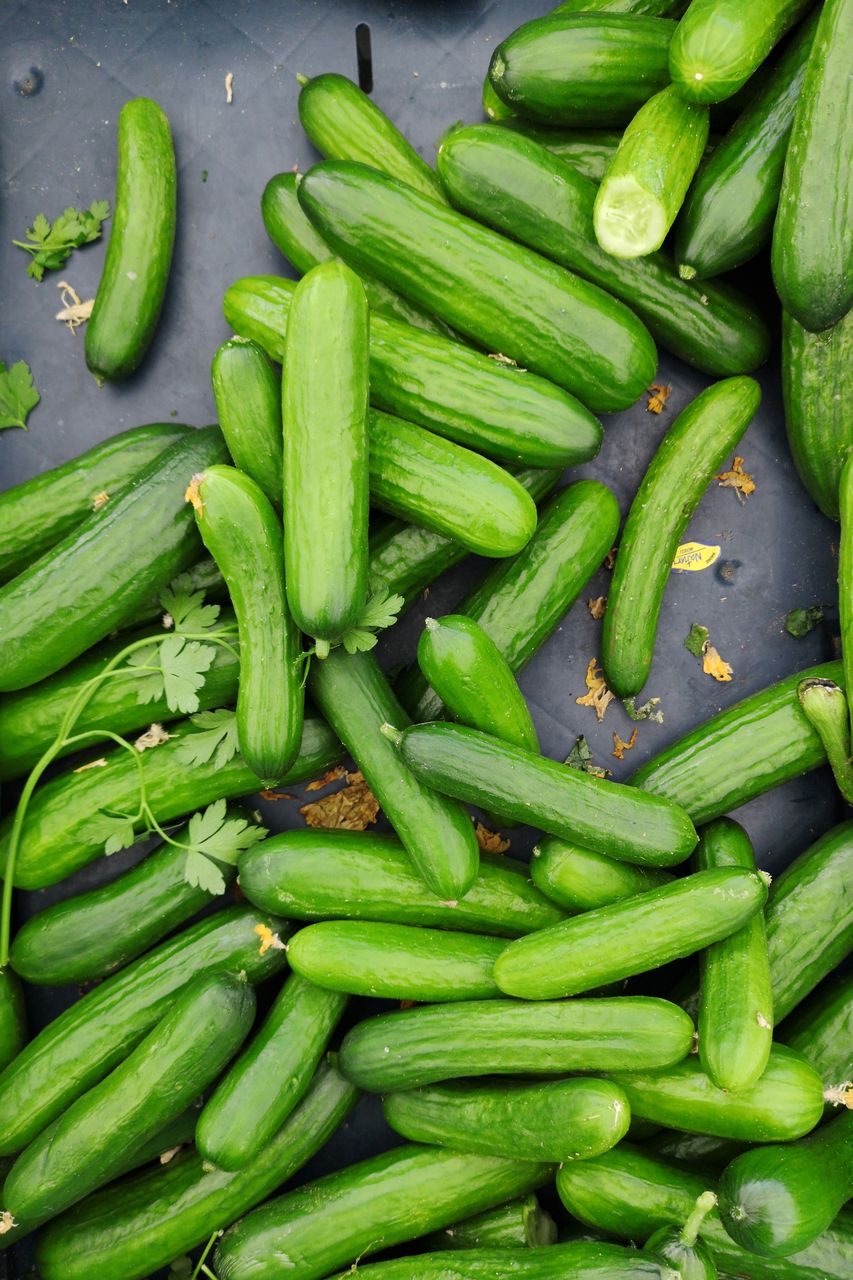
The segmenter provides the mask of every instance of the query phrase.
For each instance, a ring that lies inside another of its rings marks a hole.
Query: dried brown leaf
[[[510,847],[510,840],[505,838],[498,832],[494,832],[485,827],[481,822],[477,821],[475,825],[475,834],[479,848],[483,851],[498,854],[505,853]]]
[[[596,598],[591,598],[587,600],[587,607],[591,617],[595,620],[599,620],[603,618],[605,611],[607,596],[600,596]]]
[[[362,831],[376,821],[379,811],[379,804],[361,773],[347,774],[347,786],[317,801],[301,806],[300,811],[308,827]]]
[[[673,386],[653,383],[649,388],[649,393],[647,403],[647,411],[656,414],[660,414],[663,410],[672,391]]]
[[[707,641],[702,652],[703,672],[720,682],[730,682],[733,674],[733,669],[721,656],[715,647]]]
[[[330,770],[323,776],[308,783],[305,788],[305,792],[312,792],[320,790],[346,776],[346,769],[342,766],[336,766]]]
[[[731,488],[735,491],[740,501],[743,501],[756,490],[756,485],[751,475],[743,469],[744,458],[735,455],[731,469],[715,476],[719,486]]]
[[[599,674],[599,665],[596,658],[592,658],[589,662],[585,678],[587,693],[580,697],[576,698],[576,705],[589,706],[595,710],[596,717],[599,722],[603,720],[608,706],[615,696],[608,688],[603,675]]]
[[[617,732],[613,732],[614,749],[612,753],[613,757],[619,760],[623,760],[625,752],[632,749],[636,743],[638,730],[635,726],[628,740],[623,740]]]

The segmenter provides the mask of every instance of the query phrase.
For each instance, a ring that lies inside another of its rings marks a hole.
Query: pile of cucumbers
[[[721,276],[768,250],[779,300],[786,419],[793,458],[813,501],[840,524],[839,612],[845,640],[853,620],[853,0],[569,0],[497,43],[483,91],[487,123],[451,127],[431,169],[365,93],[339,74],[301,81],[299,118],[323,162],[271,178],[260,198],[264,227],[301,277],[244,276],[223,297],[232,336],[211,359],[218,426],[140,425],[0,496],[0,776],[12,805],[0,827],[0,1251],[32,1235],[40,1280],[143,1280],[162,1269],[220,1280],[428,1280],[849,1280],[853,1266],[853,1001],[853,819],[820,836],[772,884],[731,810],[828,761],[843,799],[852,802],[853,654],[784,679],[697,726],[620,784],[544,756],[518,679],[619,540],[601,635],[603,680],[623,700],[645,688],[669,569],[693,510],[755,415],[776,319]],[[144,360],[167,288],[176,220],[175,155],[168,121],[156,102],[137,98],[121,110],[115,219],[84,351],[98,379],[126,378]],[[669,425],[624,520],[607,485],[561,476],[599,452],[603,415],[631,406],[655,377],[658,344],[714,379]],[[393,831],[312,827],[267,835],[239,798],[326,775],[350,757]],[[450,615],[427,619],[410,664],[389,678],[373,652],[378,637],[439,575],[473,553],[494,565]],[[307,1183],[299,1172],[348,1121],[364,1093],[379,1096],[389,1149]],[[14,927],[14,889],[41,889],[154,833],[161,839],[100,888],[67,894]],[[527,824],[542,833],[529,864],[480,849],[470,805],[495,829]],[[28,1037],[25,985],[82,987],[80,999]]]

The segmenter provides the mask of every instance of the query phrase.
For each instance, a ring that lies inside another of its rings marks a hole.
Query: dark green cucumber
[[[15,884],[23,888],[38,888],[55,883],[103,854],[103,839],[92,838],[92,816],[100,810],[134,814],[139,804],[139,769],[144,775],[148,802],[158,822],[168,823],[216,800],[234,798],[257,790],[258,778],[238,753],[222,766],[213,758],[204,763],[181,762],[181,743],[194,728],[185,721],[175,727],[169,741],[137,758],[118,746],[104,756],[106,764],[98,768],[59,775],[38,788],[28,809],[15,874]],[[339,744],[323,720],[308,717],[304,724],[299,756],[281,782],[299,782],[323,772],[343,755]],[[13,818],[10,814],[0,826],[0,864],[5,862]]]
[[[654,1232],[645,1243],[644,1249],[662,1259],[673,1268],[676,1274],[684,1280],[717,1280],[718,1274],[714,1258],[707,1244],[698,1239],[701,1224],[716,1204],[717,1198],[713,1191],[707,1190],[698,1197],[690,1214],[681,1226],[663,1227]]]
[[[815,1070],[799,1055],[781,1046],[773,1046],[765,1071],[755,1085],[735,1093],[717,1088],[694,1058],[687,1058],[664,1070],[653,1072],[615,1072],[608,1076],[624,1089],[633,1115],[669,1127],[751,1142],[782,1142],[801,1137],[815,1127],[823,1113],[823,1084]]]
[[[80,525],[91,513],[112,499],[128,485],[142,469],[193,428],[177,423],[153,423],[116,434],[79,455],[0,493],[0,581],[6,581],[21,572]]]
[[[313,924],[298,931],[288,943],[288,960],[294,971],[317,985],[335,991],[388,999],[438,1002],[487,998],[500,995],[493,976],[494,963],[506,944],[502,939],[392,923],[334,920]]]
[[[667,18],[679,18],[688,6],[689,0],[564,0],[553,9],[553,13],[610,13]]]
[[[746,1148],[746,1144],[702,1134],[695,1134],[663,1129],[655,1131],[652,1137],[643,1143],[643,1151],[667,1160],[673,1160],[690,1167],[693,1172],[709,1170],[721,1170],[738,1154]]]
[[[747,372],[766,360],[770,343],[769,327],[750,301],[727,285],[714,283],[701,288],[680,279],[669,256],[661,252],[637,259],[618,259],[603,251],[596,239],[593,222],[596,183],[562,159],[559,151],[549,155],[546,129],[532,138],[525,132],[479,126],[455,127],[439,144],[438,171],[454,205],[600,286],[628,305],[645,323],[654,337],[680,358],[714,376],[724,376]]]
[[[818,987],[810,997],[799,1004],[796,1009],[777,1030],[778,1038],[789,1047],[802,1054],[820,1073],[829,1091],[835,1091],[853,1075],[850,1046],[853,1041],[853,977],[842,974]]]
[[[676,223],[674,253],[680,274],[686,279],[707,278],[732,269],[754,257],[770,239],[777,206],[789,136],[817,20],[813,16],[803,23],[770,75],[741,116],[701,165]]]
[[[853,1193],[853,1113],[846,1111],[811,1136],[786,1145],[754,1148],[737,1157],[723,1172],[719,1187],[720,1216],[727,1231],[744,1249],[769,1257],[788,1256],[807,1248],[828,1227]]]
[[[773,1030],[772,987],[763,913],[759,911],[749,918],[743,927],[709,946],[700,958],[701,980],[698,1021],[700,1063],[718,1088],[736,1091],[753,1086],[765,1070],[770,1053]],[[694,861],[700,873],[715,868],[736,868],[755,873],[755,856],[748,835],[738,824],[728,819],[720,819],[702,830]]]
[[[240,888],[257,906],[297,920],[355,919],[435,927],[513,937],[556,923],[564,914],[540,894],[529,879],[527,866],[503,855],[481,854],[478,874],[463,898],[447,900],[428,891],[400,843],[385,835],[344,831],[296,830],[279,833],[246,851],[240,860]]]
[[[520,114],[549,124],[598,127],[625,125],[640,106],[669,82],[668,53],[676,24],[669,20],[626,13],[555,14],[525,23],[500,43],[492,56],[489,72],[490,82],[500,98]]]
[[[681,412],[665,434],[640,485],[623,528],[605,612],[602,637],[602,662],[609,687],[620,697],[635,695],[643,688],[651,668],[661,607],[674,556],[692,515],[708,485],[732,451],[757,410],[761,397],[761,388],[753,379],[741,377],[724,380],[705,389]]]
[[[26,1024],[23,997],[19,981],[15,974],[8,968],[0,971],[0,1072],[23,1050],[26,1041]]]
[[[811,333],[785,312],[782,318],[782,384],[788,442],[797,471],[806,489],[825,515],[837,520],[839,516],[839,485],[842,466],[853,449],[853,314],[852,310],[836,324],[822,333]]]
[[[446,901],[460,898],[471,886],[477,874],[479,852],[471,819],[462,805],[438,795],[403,763],[394,745],[383,734],[380,727],[388,721],[403,726],[409,722],[372,653],[363,652],[352,655],[334,650],[325,661],[314,663],[310,675],[310,687],[317,704],[355,760],[427,887]]]
[[[483,1154],[556,1162],[588,1158],[609,1149],[624,1137],[631,1117],[623,1091],[603,1080],[571,1079],[529,1082],[453,1081],[413,1090],[389,1093],[383,1100],[383,1113],[390,1127],[409,1140]]]
[[[534,847],[530,864],[531,879],[544,895],[569,912],[583,912],[602,907],[671,883],[672,877],[665,870],[622,862],[551,835],[542,840]]]
[[[296,288],[287,332],[282,397],[284,432],[284,573],[289,607],[300,628],[320,642],[319,657],[354,624],[365,602],[367,588],[368,458],[367,415],[368,381],[368,308],[361,282],[343,263],[332,261],[313,269]]]
[[[220,1231],[287,1181],[322,1147],[345,1120],[357,1100],[357,1091],[329,1061],[320,1067],[306,1095],[265,1148],[264,1155],[236,1173],[206,1168],[200,1155],[191,1152],[99,1191],[52,1223],[40,1235],[38,1242],[39,1273],[46,1280],[119,1280],[142,1280],[180,1255],[207,1242],[213,1232]]]
[[[693,0],[678,26],[670,47],[669,68],[673,84],[690,101],[705,103],[719,102],[732,96],[762,64],[775,44],[809,7],[810,0],[753,0],[746,6],[735,0]]]
[[[732,935],[761,910],[767,894],[766,885],[755,872],[731,865],[698,872],[661,887],[579,915],[511,944],[495,962],[495,979],[504,993],[527,999],[549,999],[581,993],[659,967]]]
[[[491,638],[515,675],[519,673],[560,623],[612,545],[619,526],[619,507],[611,491],[595,480],[582,480],[561,490],[542,509],[536,531],[523,551],[515,558],[495,567],[453,610],[475,620]],[[442,715],[443,705],[415,665],[398,680],[400,700],[416,721],[435,719]]]
[[[410,1280],[414,1275],[420,1280],[532,1280],[563,1280],[569,1276],[574,1280],[663,1280],[669,1280],[671,1273],[661,1260],[633,1249],[616,1245],[577,1240],[522,1251],[491,1247],[478,1247],[455,1252],[441,1252],[394,1259],[358,1268],[367,1280]]]
[[[199,1117],[195,1143],[201,1155],[219,1169],[238,1170],[257,1160],[265,1160],[268,1146],[308,1089],[346,1004],[346,997],[322,989],[295,974],[286,980],[268,1015],[245,1050],[222,1078]]]
[[[669,802],[647,805],[648,798],[635,790],[582,772],[467,727],[440,723],[414,725],[398,735],[401,760],[427,786],[519,822],[526,822],[621,860],[668,867],[686,860],[695,845],[697,835],[687,813]],[[667,893],[666,888],[654,892]]]
[[[413,1088],[454,1077],[517,1074],[552,1074],[613,1069],[616,1065],[639,1070],[645,1066],[662,1068],[683,1058],[689,1051],[693,1035],[692,1022],[683,1010],[663,1000],[640,997],[613,998],[531,1003],[506,999],[420,1007],[366,1019],[348,1033],[341,1047],[341,1069],[361,1087],[378,1093]]]
[[[168,279],[175,232],[176,210],[176,162],[169,121],[157,103],[147,98],[135,98],[122,105],[118,120],[118,167],[112,223],[103,272],[85,335],[86,364],[99,381],[123,379],[135,370],[145,356],[158,321]]]
[[[214,968],[236,974],[243,971],[253,984],[279,971],[285,962],[283,952],[270,946],[261,954],[259,939],[263,930],[283,927],[275,918],[245,907],[234,907],[210,916],[157,947],[95,988],[66,1010],[34,1038],[0,1076],[0,1087],[8,1107],[0,1117],[0,1153],[14,1153],[22,1149],[74,1100],[97,1083],[124,1058],[173,1004],[175,997],[194,975]]]
[[[211,379],[219,423],[234,464],[255,481],[276,508],[281,506],[283,489],[282,464],[281,378],[264,349],[250,339],[235,337],[220,345],[214,355],[211,367]]]
[[[224,443],[217,427],[189,433],[148,464],[114,501],[94,513],[48,552],[0,591],[0,690],[7,692],[29,686],[60,669],[122,624],[145,601],[198,558],[199,542],[190,511],[186,508],[182,495],[193,473],[225,459]],[[140,536],[143,529],[157,529],[156,539]]]
[[[177,1117],[214,1079],[237,1050],[250,1029],[255,1010],[255,993],[246,980],[213,972],[198,975],[185,988],[162,1019],[111,1073],[71,1104],[19,1156],[6,1179],[2,1194],[5,1213],[21,1224],[35,1226],[54,1216],[110,1180],[126,1161],[127,1148],[148,1141],[166,1122]]]
[[[299,752],[304,710],[301,637],[289,609],[285,591],[286,576],[281,524],[265,493],[251,477],[233,467],[212,467],[193,477],[187,490],[201,538],[222,572],[236,616],[240,648],[240,671],[236,710],[238,741],[243,760],[266,786],[286,774]]]
[[[853,5],[850,0],[830,0],[822,6],[796,109],[786,158],[772,243],[773,280],[785,311],[810,331],[821,331],[839,323],[853,306],[853,247],[848,222],[853,193],[853,165],[849,147],[838,142],[849,137],[853,122],[853,93],[849,72],[849,47],[853,29]],[[805,0],[790,0],[778,8],[802,10]]]
[[[308,173],[299,187],[300,203],[316,227],[347,260],[374,273],[482,345],[556,382],[595,412],[623,409],[635,401],[654,375],[657,354],[648,331],[628,309],[591,284],[388,177],[348,162],[325,162]]]
[[[423,1243],[428,1250],[446,1250],[500,1248],[526,1248],[555,1244],[557,1236],[556,1225],[550,1215],[540,1204],[534,1193],[528,1196],[510,1201],[503,1205],[465,1219],[427,1237]]]
[[[555,157],[563,161],[584,177],[596,183],[600,182],[609,161],[616,149],[620,138],[619,132],[587,129],[577,130],[550,128],[516,117],[509,117],[496,122],[502,127],[544,147]]]

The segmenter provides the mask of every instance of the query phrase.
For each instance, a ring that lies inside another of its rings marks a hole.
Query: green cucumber
[[[299,187],[300,204],[316,227],[349,262],[373,272],[483,346],[505,356],[564,387],[595,412],[614,411],[631,405],[654,377],[657,355],[648,331],[627,308],[591,284],[388,177],[361,166],[344,162],[325,162],[308,173]]]
[[[292,830],[269,837],[240,856],[240,889],[254,905],[292,919],[305,920],[353,919],[435,927],[513,937],[556,923],[564,914],[540,894],[530,881],[526,865],[502,855],[481,854],[478,873],[467,893],[457,900],[446,900],[428,890],[399,842],[385,835],[337,830]]]
[[[576,1240],[522,1251],[499,1248],[476,1248],[453,1252],[441,1252],[394,1259],[358,1268],[368,1280],[436,1280],[567,1280],[660,1280],[672,1280],[673,1272],[659,1259],[630,1248],[584,1240]]]
[[[248,794],[258,788],[258,778],[238,753],[221,766],[214,757],[201,764],[182,761],[182,745],[194,728],[185,721],[175,726],[169,741],[137,757],[118,746],[102,757],[106,762],[102,767],[59,775],[37,789],[27,811],[15,874],[15,884],[23,888],[40,888],[57,882],[103,854],[103,841],[92,834],[92,816],[100,811],[136,814],[139,802],[139,770],[144,776],[148,802],[159,823],[167,823],[209,803]],[[304,723],[299,756],[281,782],[296,783],[322,772],[341,757],[341,747],[323,721],[310,717]],[[14,815],[9,815],[0,826],[0,865],[4,865]],[[134,824],[142,830],[142,818]]]
[[[261,346],[249,339],[235,337],[221,344],[215,352],[211,367],[211,380],[219,423],[234,464],[256,482],[273,505],[280,509],[283,489],[282,461],[281,378]]]
[[[782,319],[782,384],[788,442],[797,471],[807,491],[824,514],[837,520],[839,516],[839,485],[842,466],[853,449],[853,314],[852,310],[836,324],[821,333],[812,334],[784,311]]]
[[[625,13],[554,14],[525,23],[500,43],[492,56],[489,73],[491,83],[498,96],[517,113],[549,124],[600,127],[623,125],[652,94],[665,87],[669,80],[668,54],[676,24],[671,20]]]
[[[823,1085],[816,1071],[799,1055],[781,1046],[773,1046],[766,1069],[755,1085],[734,1093],[716,1087],[694,1058],[686,1058],[667,1069],[654,1072],[616,1072],[609,1075],[626,1093],[632,1114],[663,1126],[750,1142],[785,1142],[803,1136],[816,1126],[823,1113]]]
[[[615,903],[638,894],[670,884],[673,877],[662,869],[635,865],[617,860],[550,835],[539,842],[533,849],[530,865],[531,879],[543,894],[569,912],[583,912]]]
[[[608,253],[621,258],[641,257],[660,249],[680,209],[706,146],[709,128],[708,109],[700,104],[684,100],[676,87],[670,85],[645,102],[628,125],[604,175],[595,200],[594,223],[597,241]]]
[[[718,1273],[714,1259],[706,1243],[698,1239],[701,1224],[716,1204],[717,1198],[714,1192],[709,1190],[702,1193],[697,1199],[694,1206],[683,1225],[679,1227],[663,1227],[654,1232],[645,1243],[644,1249],[656,1255],[672,1266],[676,1274],[684,1280],[717,1280]]]
[[[236,711],[238,742],[244,761],[267,786],[287,773],[300,749],[304,703],[301,639],[285,595],[285,565],[281,523],[267,497],[255,481],[234,467],[212,467],[193,477],[187,490],[201,538],[222,572],[236,615],[240,648],[240,672]]]
[[[688,6],[689,0],[564,0],[553,9],[552,13],[610,13],[669,18],[679,18]]]
[[[654,969],[732,935],[761,910],[767,893],[765,882],[753,872],[730,865],[716,869],[702,870],[674,882],[579,915],[511,944],[495,963],[495,979],[504,993],[526,999],[550,999],[588,991]]]
[[[495,1248],[527,1248],[555,1244],[557,1236],[556,1225],[550,1215],[540,1204],[535,1194],[531,1194],[467,1218],[427,1237],[423,1242],[428,1250],[449,1250]]]
[[[707,278],[732,269],[753,258],[770,240],[795,107],[800,94],[816,22],[813,16],[803,23],[753,100],[699,168],[676,223],[674,255],[681,275],[686,279]]]
[[[494,963],[506,944],[501,939],[460,932],[447,933],[439,930],[392,923],[335,920],[316,923],[298,931],[288,943],[288,960],[294,971],[322,987],[341,992],[388,999],[438,1002],[486,998],[501,995],[493,976]]]
[[[600,182],[611,157],[615,152],[620,136],[619,132],[588,129],[577,130],[550,128],[517,117],[510,117],[496,122],[502,127],[543,147],[555,157],[563,161],[584,177],[595,183]]]
[[[382,1112],[390,1127],[407,1139],[480,1154],[559,1162],[588,1158],[611,1148],[625,1136],[631,1115],[624,1094],[618,1087],[591,1078],[528,1082],[454,1081],[385,1095]]]
[[[650,1139],[643,1144],[643,1151],[668,1160],[673,1160],[690,1167],[692,1171],[711,1169],[721,1171],[729,1161],[746,1148],[746,1144],[702,1134],[694,1134],[665,1129],[656,1131]]]
[[[849,46],[853,29],[853,7],[850,0],[830,0],[822,6],[796,109],[786,158],[772,243],[773,280],[785,311],[810,331],[821,331],[839,323],[853,306],[853,248],[847,222],[853,196],[853,165],[848,147],[838,142],[849,137],[853,121],[853,100],[849,72]],[[779,7],[802,10],[804,0]]]
[[[853,466],[848,455],[841,469],[838,491],[839,515],[841,530],[838,548],[838,600],[839,626],[842,639],[842,662],[847,708],[853,707],[853,690],[850,685],[853,672]],[[846,739],[848,729],[847,718],[842,713],[842,757],[849,755]],[[830,740],[824,739],[828,759],[832,760]],[[836,692],[831,695],[843,708],[843,701]],[[842,778],[844,767],[842,763],[839,771]],[[841,389],[835,388],[835,394],[839,394]]]
[[[5,1181],[2,1194],[5,1213],[21,1224],[35,1226],[59,1213],[111,1179],[126,1160],[126,1147],[144,1143],[168,1121],[175,1118],[212,1082],[239,1047],[249,1031],[255,1012],[255,993],[245,980],[213,972],[194,977],[156,1026],[111,1073],[75,1101],[35,1139],[17,1159]]]
[[[462,805],[438,795],[402,762],[397,751],[380,730],[385,721],[403,725],[409,722],[372,653],[362,652],[351,655],[337,649],[322,662],[314,663],[310,675],[310,689],[319,707],[356,762],[427,887],[446,901],[460,898],[471,886],[477,874],[479,852],[471,819]]]
[[[756,412],[761,398],[761,388],[752,378],[729,378],[705,389],[681,411],[662,439],[636,494],[622,532],[605,613],[602,638],[602,662],[609,687],[621,698],[639,694],[647,679],[652,663],[660,610],[675,553],[691,517],[713,477],[737,443]]]
[[[645,1066],[662,1068],[683,1058],[692,1046],[693,1024],[684,1011],[664,1000],[641,997],[613,998],[531,1003],[508,1000],[494,1000],[422,1007],[368,1018],[348,1032],[341,1046],[341,1069],[361,1087],[378,1093],[413,1088],[454,1077],[517,1074],[556,1074],[572,1071],[606,1070],[619,1066],[640,1070]]]
[[[16,974],[8,968],[0,971],[0,1072],[24,1049],[26,1041],[26,1022],[22,991]]]
[[[478,126],[457,126],[446,135],[439,146],[438,171],[453,203],[463,211],[536,250],[616,296],[639,316],[655,338],[678,357],[716,377],[748,372],[766,359],[770,344],[769,327],[750,301],[729,286],[716,283],[701,287],[680,279],[669,256],[661,252],[637,259],[614,258],[597,244],[594,227],[595,182],[562,160],[560,151],[546,141],[550,130],[538,130],[533,138],[519,126],[519,131]]]
[[[284,430],[284,574],[289,607],[300,629],[319,642],[318,657],[356,623],[365,601],[367,588],[368,458],[367,417],[368,377],[368,308],[361,282],[345,265],[334,260],[313,269],[295,288],[287,333],[282,398]]]
[[[487,75],[484,80],[482,88],[481,97],[483,112],[489,121],[501,124],[515,118],[515,113],[497,94],[492,86],[489,76]]]
[[[93,1195],[49,1225],[40,1235],[37,1243],[39,1274],[46,1280],[140,1280],[199,1245],[266,1198],[297,1172],[334,1134],[352,1110],[358,1093],[329,1060],[321,1065],[301,1102],[267,1145],[263,1157],[235,1173],[206,1168],[200,1155],[193,1152],[183,1153],[172,1161],[118,1182]]]
[[[191,514],[184,506],[183,493],[193,473],[224,459],[224,445],[217,427],[191,432],[153,459],[118,497],[90,516],[36,562],[0,590],[0,690],[7,692],[26,687],[60,669],[122,624],[146,600],[197,559],[199,544]],[[156,538],[141,536],[145,529],[158,531]]]
[[[835,1091],[846,1082],[851,1073],[851,1057],[850,1046],[853,1041],[853,977],[842,974],[825,982],[807,999],[802,1002],[777,1030],[778,1038],[789,1047],[802,1054],[820,1073],[828,1090]]]
[[[688,100],[701,103],[715,103],[731,97],[762,64],[773,47],[809,7],[810,0],[753,0],[746,6],[735,0],[693,0],[678,26],[670,47],[669,66],[672,82]]]
[[[295,973],[285,981],[265,1021],[239,1058],[230,1067],[203,1108],[196,1131],[196,1145],[201,1155],[219,1169],[241,1169],[257,1159],[263,1160],[269,1144],[306,1092],[346,1005],[346,997],[324,990]]]
[[[169,274],[175,232],[177,184],[175,154],[168,119],[155,101],[138,97],[123,104],[118,117],[118,167],[112,225],[103,271],[85,336],[85,362],[99,381],[123,379],[135,370],[146,354],[159,318]]]
[[[0,1153],[11,1154],[21,1150],[76,1099],[97,1083],[126,1056],[173,1004],[175,997],[194,975],[214,968],[237,974],[243,971],[253,984],[279,971],[285,962],[283,952],[271,946],[261,955],[259,938],[265,929],[282,927],[275,918],[246,907],[234,907],[212,915],[163,943],[93,989],[55,1019],[33,1039],[0,1076],[0,1086],[7,1106],[0,1117]]]
[[[616,858],[650,865],[670,866],[686,860],[695,845],[697,836],[687,813],[669,802],[646,804],[652,798],[627,787],[582,772],[467,727],[438,722],[416,725],[395,736],[402,761],[426,786],[512,819],[530,824]],[[666,888],[653,892],[667,894]]]
[[[9,489],[0,494],[0,582],[6,581],[21,572],[79,526],[92,512],[112,499],[128,485],[140,471],[178,440],[185,437],[192,428],[176,423],[154,423],[115,434],[81,454]]]

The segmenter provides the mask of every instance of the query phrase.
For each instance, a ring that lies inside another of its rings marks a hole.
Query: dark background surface
[[[124,428],[171,417],[199,425],[215,420],[208,368],[216,346],[230,335],[221,313],[222,292],[237,276],[267,272],[292,274],[264,232],[258,204],[264,184],[275,171],[307,168],[316,157],[298,125],[296,73],[341,72],[356,78],[355,25],[367,21],[372,35],[374,96],[430,162],[440,133],[457,120],[480,120],[480,84],[495,44],[520,22],[546,11],[544,0],[433,3],[321,0],[0,0],[0,166],[0,258],[3,286],[0,360],[27,360],[42,398],[25,431],[0,433],[0,487],[7,487],[56,464]],[[738,449],[758,488],[747,501],[713,484],[684,538],[721,546],[720,560],[706,572],[672,574],[663,607],[655,662],[644,696],[660,696],[665,723],[641,723],[635,748],[621,764],[611,758],[613,730],[627,738],[633,726],[617,702],[598,725],[592,709],[576,705],[589,659],[598,655],[599,629],[583,602],[608,591],[607,571],[602,570],[521,678],[546,754],[563,759],[580,733],[619,779],[702,719],[781,677],[834,654],[837,527],[821,516],[798,482],[785,442],[777,368],[761,372],[764,402]],[[172,121],[178,162],[178,228],[171,279],[161,323],[141,371],[126,383],[99,389],[84,365],[83,340],[56,321],[59,279],[70,281],[84,300],[96,292],[106,242],[75,252],[67,266],[36,285],[26,274],[27,256],[10,245],[42,210],[52,221],[66,205],[114,197],[116,116],[124,100],[138,94],[156,97]],[[595,462],[571,474],[595,476],[615,489],[624,513],[660,437],[680,409],[709,381],[663,352],[656,381],[673,386],[664,414],[653,416],[642,403],[606,421],[605,445]],[[824,769],[772,792],[737,813],[755,842],[759,863],[775,874],[842,814]],[[386,666],[411,657],[424,615],[447,612],[488,566],[473,558],[440,581],[381,645]],[[370,1099],[307,1172],[311,1174],[352,1161],[391,1141]],[[86,869],[61,887],[19,896],[19,917],[116,874],[140,855],[139,849]],[[703,623],[735,674],[727,685],[713,681],[682,645],[692,622]],[[786,635],[783,619],[792,606],[831,605],[826,623],[803,640]],[[37,1028],[76,995],[75,991],[32,992],[32,1024]],[[265,819],[274,830],[302,824],[297,802],[264,805]],[[740,282],[764,296],[768,265],[760,259]],[[525,854],[533,837],[521,830],[512,834],[513,853]],[[226,105],[225,76],[233,72],[233,104]]]

